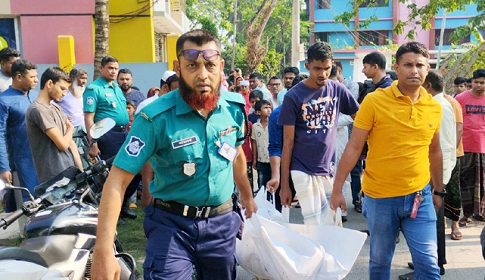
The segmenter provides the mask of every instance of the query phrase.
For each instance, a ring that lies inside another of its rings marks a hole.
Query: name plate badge
[[[173,149],[177,149],[182,147],[194,144],[198,142],[197,138],[196,136],[192,136],[184,139],[172,142],[172,145]]]

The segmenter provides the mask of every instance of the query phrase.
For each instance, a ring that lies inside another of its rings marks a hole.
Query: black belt
[[[178,215],[193,219],[198,218],[208,218],[223,214],[229,212],[233,210],[233,204],[232,199],[229,199],[225,202],[217,206],[206,206],[196,207],[184,205],[174,201],[164,201],[160,199],[155,198],[153,203],[154,207],[160,209],[165,210]]]
[[[126,130],[126,126],[114,126],[111,130],[115,132],[125,132]]]

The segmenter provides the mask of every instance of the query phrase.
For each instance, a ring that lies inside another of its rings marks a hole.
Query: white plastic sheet
[[[332,212],[325,220],[328,225],[309,225],[291,224],[287,222],[288,215],[283,215],[274,209],[274,206],[265,199],[265,192],[260,192],[255,199],[258,206],[258,214],[253,214],[252,218],[246,221],[242,241],[237,240],[236,257],[239,264],[249,272],[261,279],[289,279],[293,280],[306,279],[343,279],[351,269],[367,237],[364,233],[336,226],[340,222],[341,213]]]

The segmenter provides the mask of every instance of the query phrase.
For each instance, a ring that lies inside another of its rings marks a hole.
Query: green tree
[[[222,57],[226,60],[225,72],[229,72],[232,58],[232,42],[234,15],[234,0],[203,0],[199,1],[191,0],[186,0],[187,16],[193,23],[193,27],[197,27],[206,29],[218,35],[223,45]],[[279,67],[270,67],[276,71],[269,75],[281,73],[284,67],[289,66],[291,54],[291,26],[292,0],[277,0],[274,8],[260,37],[259,42],[269,53],[274,51],[281,56],[268,55],[264,55],[258,64],[271,63]],[[238,0],[238,13],[236,21],[237,32],[235,68],[240,68],[247,72],[248,67],[247,50],[251,53],[257,50],[253,47],[248,47],[249,37],[245,31],[245,28],[251,20],[262,7],[266,0]],[[305,43],[308,42],[310,34],[310,24],[308,20],[304,9],[301,12],[301,42]],[[256,66],[257,71],[262,71],[260,65]],[[270,59],[278,59],[274,63]]]
[[[467,24],[457,28],[452,35],[451,39],[457,42],[466,35],[473,33],[477,38],[479,34],[478,30],[485,28],[485,0],[429,0],[429,3],[421,7],[415,3],[404,0],[398,0],[399,5],[406,5],[410,12],[407,20],[398,20],[396,24],[393,28],[393,32],[397,34],[402,34],[405,27],[413,23],[416,25],[406,35],[408,38],[413,39],[417,28],[420,27],[424,30],[431,29],[431,20],[439,13],[441,9],[445,9],[449,13],[466,9],[466,5],[477,4],[477,15],[469,19]],[[335,20],[349,26],[354,16],[358,11],[360,4],[367,3],[367,9],[377,6],[375,0],[350,0],[348,6],[351,6],[350,10],[334,17]],[[367,29],[370,23],[379,20],[376,14],[363,21],[359,22],[355,29]],[[384,0],[387,2],[390,0]]]

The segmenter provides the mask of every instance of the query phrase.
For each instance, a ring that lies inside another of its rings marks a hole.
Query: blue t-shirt
[[[278,120],[281,110],[282,106],[279,106],[275,109],[274,109],[269,118],[268,125],[268,129],[269,139],[268,148],[269,156],[276,156],[281,157],[282,153],[283,141],[283,126],[278,124]]]
[[[303,83],[298,84],[290,90],[285,96],[278,122],[279,125],[295,126],[295,135],[290,170],[297,170],[311,175],[326,176],[332,176],[335,168],[333,160],[335,151],[336,143],[337,120],[339,113],[351,115],[357,112],[359,105],[347,88],[341,84],[328,79],[326,86],[317,89],[309,88]]]

